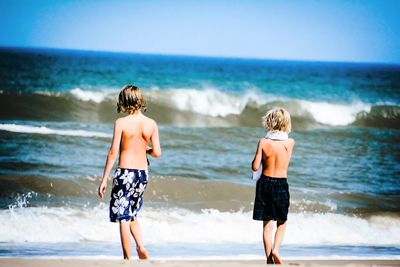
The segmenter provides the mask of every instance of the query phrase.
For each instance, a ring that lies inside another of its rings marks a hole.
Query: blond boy
[[[130,259],[131,255],[131,241],[130,236],[132,235],[136,243],[136,248],[139,259],[148,259],[149,255],[143,245],[140,226],[136,217],[143,203],[143,194],[148,182],[148,164],[146,154],[156,158],[161,156],[161,150],[158,129],[156,122],[142,114],[141,110],[146,111],[146,104],[139,88],[132,85],[127,85],[120,92],[117,105],[117,112],[129,113],[127,116],[115,120],[113,139],[107,158],[101,183],[98,192],[101,199],[105,195],[108,177],[116,159],[119,154],[119,163],[114,175],[110,204],[110,222],[119,222],[120,236],[124,259]],[[151,141],[152,148],[147,147]]]
[[[288,211],[290,198],[287,180],[287,170],[295,143],[294,139],[286,137],[291,130],[291,122],[290,115],[284,108],[276,108],[267,112],[263,119],[263,126],[268,132],[267,138],[260,139],[258,145],[252,164],[252,170],[256,171],[262,166],[262,173],[257,182],[256,189],[256,195],[254,204],[253,219],[263,221],[263,238],[264,248],[268,263],[282,264],[282,261],[279,255],[279,248],[285,231]],[[277,223],[277,228],[274,239],[274,244],[272,241],[272,233],[275,220]]]

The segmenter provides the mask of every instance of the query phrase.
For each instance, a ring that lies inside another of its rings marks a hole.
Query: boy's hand
[[[106,182],[102,182],[100,186],[99,185],[98,194],[100,198],[103,198],[104,197],[106,190],[107,185]]]

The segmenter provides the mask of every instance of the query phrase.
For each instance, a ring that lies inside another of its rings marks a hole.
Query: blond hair
[[[283,108],[273,108],[267,112],[265,116],[262,117],[262,122],[265,129],[269,131],[282,131],[290,133],[291,129],[291,120],[289,112],[287,111]]]
[[[127,112],[129,114],[133,114],[135,111],[140,110],[146,111],[146,102],[139,88],[133,85],[128,85],[124,86],[119,94],[117,105],[117,112],[119,113],[123,113]]]

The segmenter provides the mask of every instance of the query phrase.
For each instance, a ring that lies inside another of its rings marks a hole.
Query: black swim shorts
[[[259,220],[264,221],[275,220],[285,221],[287,220],[288,210],[290,203],[289,185],[286,178],[275,178],[262,175],[257,182],[256,189],[256,193],[254,205],[253,216],[253,220]]]

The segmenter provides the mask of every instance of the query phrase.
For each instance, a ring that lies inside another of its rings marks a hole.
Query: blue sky
[[[400,1],[377,0],[373,1],[313,1],[309,0],[297,1],[210,1],[206,0],[198,1],[154,1],[150,0],[138,1],[40,1],[0,0],[0,46],[30,46],[147,53],[261,58],[309,60],[389,62],[400,63]]]

